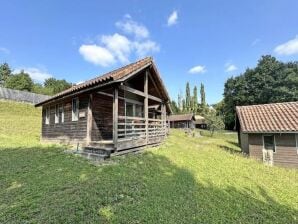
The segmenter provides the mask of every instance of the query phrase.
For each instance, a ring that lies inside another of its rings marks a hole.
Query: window
[[[59,108],[59,112],[61,119],[61,123],[64,123],[64,106],[62,103]]]
[[[125,107],[126,112],[126,116],[137,117],[144,117],[144,107],[141,103],[137,102],[126,102],[126,109]]]
[[[55,124],[58,123],[59,123],[59,108],[57,103],[55,106]]]
[[[263,138],[263,145],[264,149],[269,150],[273,150],[273,152],[276,152],[275,140],[274,135],[264,135]]]
[[[45,124],[49,124],[50,120],[50,109],[48,106],[45,111]]]
[[[73,100],[72,98],[72,121],[78,121],[79,109],[79,100],[78,98],[74,98]]]

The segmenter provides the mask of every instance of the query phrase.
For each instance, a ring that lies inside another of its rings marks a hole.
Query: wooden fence
[[[0,87],[0,99],[4,99],[22,102],[26,102],[34,104],[41,102],[49,98],[50,96],[39,94],[23,91],[22,91]]]

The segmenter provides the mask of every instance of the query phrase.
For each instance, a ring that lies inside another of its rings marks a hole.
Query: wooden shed
[[[195,128],[195,118],[193,114],[192,113],[190,114],[178,114],[172,115],[168,117],[168,121],[170,125],[170,128],[184,128],[182,129],[191,128]]]
[[[157,69],[151,57],[148,57],[128,65],[70,88],[40,103],[35,106],[42,106],[42,129],[41,138],[46,141],[61,142],[72,144],[79,144],[86,147],[92,147],[105,150],[109,150],[111,153],[123,150],[162,142],[166,136],[166,118],[170,111],[168,94]]]
[[[206,119],[202,116],[199,115],[195,115],[195,127],[201,129],[206,129],[207,127]]]
[[[236,107],[237,116],[236,125],[238,132],[238,137],[241,148],[243,152],[249,154],[250,157],[256,158],[272,165],[274,164],[282,166],[298,168],[298,102],[287,102],[285,103],[277,103],[260,105],[244,106]]]

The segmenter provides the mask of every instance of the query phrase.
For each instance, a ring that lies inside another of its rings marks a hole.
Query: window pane
[[[133,104],[129,103],[126,103],[126,116],[134,116],[133,111]]]
[[[275,150],[274,145],[274,137],[273,135],[271,136],[264,136],[264,148],[267,149]]]

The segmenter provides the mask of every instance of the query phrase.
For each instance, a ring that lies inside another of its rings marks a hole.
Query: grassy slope
[[[208,137],[194,138],[186,137],[183,132],[173,131],[165,144],[158,148],[147,150],[144,154],[128,156],[115,159],[109,164],[97,167],[92,165],[87,161],[81,158],[63,153],[62,148],[46,145],[42,146],[37,142],[40,125],[40,110],[21,104],[0,102],[0,223],[20,223],[26,221],[32,223],[75,223],[79,222],[104,223],[216,223],[224,222],[249,223],[297,223],[298,205],[298,171],[272,167],[267,167],[253,160],[244,158],[240,155],[236,144],[236,136],[220,134],[212,138]]]

